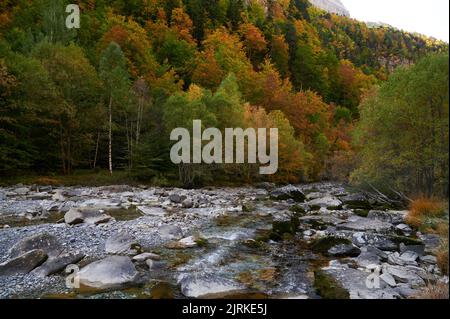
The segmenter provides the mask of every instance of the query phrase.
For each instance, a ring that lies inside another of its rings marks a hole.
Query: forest
[[[49,177],[63,175],[71,176],[80,171],[124,175],[134,182],[194,187],[220,183],[244,184],[267,180],[278,183],[299,183],[323,180],[349,180],[357,184],[368,184],[385,191],[443,196],[448,194],[448,43],[387,27],[370,27],[362,22],[325,12],[311,6],[307,0],[97,0],[8,0],[0,2],[0,179],[31,174]],[[169,136],[172,129],[178,127],[192,128],[192,120],[201,120],[203,128],[216,127],[222,130],[231,127],[277,127],[279,131],[279,168],[277,174],[269,176],[258,175],[258,166],[237,164],[172,164],[169,157],[171,142]],[[65,6],[69,3],[79,4],[81,14],[81,28],[67,30]]]

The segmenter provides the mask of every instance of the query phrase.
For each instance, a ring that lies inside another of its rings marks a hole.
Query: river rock
[[[58,256],[62,251],[63,249],[55,237],[47,233],[40,233],[22,239],[18,242],[10,249],[9,254],[11,258],[17,257],[35,249],[43,250],[45,254],[49,256],[50,258]]]
[[[64,215],[64,219],[66,224],[73,225],[81,223],[92,224],[99,224],[108,222],[112,217],[94,208],[90,209],[82,209],[72,208]]]
[[[370,210],[367,217],[372,219],[376,219],[378,220],[396,225],[403,223],[408,212],[409,211],[398,211],[388,210],[390,211]]]
[[[5,201],[7,198],[6,194],[4,192],[0,192],[0,201]]]
[[[75,253],[67,253],[48,259],[41,265],[33,270],[32,273],[40,277],[45,277],[59,272],[63,270],[66,266],[70,264],[75,264],[77,263],[86,256],[82,253],[77,252]]]
[[[140,206],[138,206],[137,209],[142,213],[145,215],[150,216],[157,216],[162,217],[165,215],[165,211],[163,208],[159,207]]]
[[[127,233],[117,233],[108,238],[105,244],[105,249],[106,253],[111,254],[118,254],[118,255],[122,254],[127,255],[132,254],[137,252],[136,249],[139,248],[139,244],[137,242],[132,236]]]
[[[390,223],[381,221],[374,219],[365,218],[354,216],[349,219],[349,222],[338,225],[337,228],[342,230],[359,231],[374,231],[378,233],[385,233],[390,231],[393,229],[393,225]]]
[[[132,260],[138,262],[143,262],[147,260],[148,259],[156,260],[160,260],[161,258],[162,257],[158,255],[153,253],[146,252],[132,257]]]
[[[160,236],[164,239],[179,239],[183,236],[183,232],[181,228],[179,226],[173,225],[163,225],[158,228],[158,232]]]
[[[174,203],[179,204],[183,202],[186,198],[186,196],[177,194],[172,194],[170,195],[169,196],[169,200]]]
[[[159,261],[151,259],[147,259],[145,262],[150,270],[153,271],[160,271],[166,269],[168,265],[167,264],[167,263],[163,261]]]
[[[211,274],[196,275],[192,274],[193,275],[186,275],[180,282],[181,288],[181,292],[187,297],[194,298],[209,297],[207,296],[216,297],[221,297],[237,292],[245,290],[245,286],[233,280],[221,277],[219,275]]]
[[[22,254],[18,256],[8,260],[0,264],[0,276],[5,276],[19,274],[26,274],[28,273],[41,264],[47,259],[47,255],[44,250],[40,249],[33,249]]]
[[[384,281],[387,284],[392,287],[398,286],[397,285],[397,284],[394,277],[388,273],[387,272],[380,275],[380,279]]]
[[[80,283],[85,286],[101,290],[108,289],[115,289],[122,288],[134,283],[137,279],[138,273],[130,258],[125,256],[111,256],[106,258],[89,264],[83,268],[78,272]]]
[[[357,232],[352,235],[352,242],[359,247],[364,246],[369,246],[367,245],[373,246],[381,250],[386,251],[393,251],[398,249],[398,245],[389,238],[383,235],[371,233]]]
[[[331,196],[327,196],[318,198],[312,200],[307,203],[312,209],[317,208],[325,208],[333,210],[334,209],[340,209],[342,205],[342,202],[336,198]]]
[[[348,208],[353,209],[369,209],[371,208],[371,204],[369,202],[368,198],[363,194],[359,194],[355,193],[357,194],[351,194],[346,196],[340,197],[340,199]]]
[[[193,206],[193,201],[191,199],[187,198],[186,199],[182,201],[182,207],[185,208],[192,208]]]
[[[359,248],[353,245],[340,244],[333,247],[328,250],[328,254],[331,256],[338,257],[357,257],[361,252]]]
[[[27,194],[30,190],[30,188],[26,187],[20,187],[15,189],[12,191],[18,195],[23,195]]]
[[[297,202],[304,202],[306,198],[304,194],[299,188],[292,185],[289,185],[284,187],[278,188],[272,191],[270,194],[271,197],[276,200],[286,200],[291,199]]]

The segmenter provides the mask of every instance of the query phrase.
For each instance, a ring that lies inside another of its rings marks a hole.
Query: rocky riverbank
[[[264,183],[256,187],[214,188],[191,190],[119,186],[97,187],[44,187],[19,185],[0,189],[0,298],[207,298],[212,297],[305,298],[408,298],[427,284],[448,281],[440,272],[433,254],[440,242],[437,236],[418,233],[404,223],[405,211],[394,210],[334,182],[282,187]],[[80,289],[66,288],[67,265],[77,265]]]

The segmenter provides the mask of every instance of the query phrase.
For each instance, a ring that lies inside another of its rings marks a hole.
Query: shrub
[[[412,202],[410,206],[409,212],[406,218],[406,222],[411,226],[417,228],[423,227],[426,221],[434,218],[438,218],[442,217],[445,213],[445,205],[440,201],[432,198],[420,197]]]
[[[448,239],[447,239],[443,241],[443,242],[436,252],[437,262],[438,265],[440,269],[443,274],[448,275],[449,271],[448,265],[449,263],[449,254]]]

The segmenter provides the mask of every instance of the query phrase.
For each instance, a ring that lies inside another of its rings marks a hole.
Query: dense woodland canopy
[[[0,176],[30,171],[39,173],[58,172],[70,174],[76,169],[94,169],[128,170],[133,178],[143,181],[178,178],[187,186],[200,185],[221,178],[250,183],[261,178],[255,165],[175,166],[169,161],[169,133],[173,127],[191,127],[193,119],[201,119],[204,127],[278,127],[280,131],[280,168],[277,174],[268,178],[276,182],[304,182],[325,178],[346,178],[360,161],[365,164],[354,174],[354,180],[372,179],[381,183],[400,170],[403,175],[391,187],[408,190],[406,175],[416,179],[418,189],[431,181],[425,177],[432,173],[440,191],[448,176],[448,155],[443,149],[448,143],[448,122],[440,121],[448,111],[448,45],[432,39],[386,27],[370,28],[364,23],[324,12],[310,6],[308,0],[82,0],[69,2],[79,4],[81,11],[81,29],[65,29],[65,0],[3,0],[0,4]],[[416,71],[398,71],[382,86],[396,67],[411,65],[429,54],[443,52],[442,57],[422,62]],[[427,130],[434,136],[426,151],[419,148],[430,141],[423,139],[410,149],[411,138]],[[426,120],[408,135],[409,118],[401,123],[401,116],[410,111],[415,120]],[[390,98],[400,96],[407,86],[416,96],[400,97],[386,109],[382,108]],[[384,176],[372,176],[377,169],[383,169]],[[387,155],[397,160],[393,165],[387,164]],[[393,120],[392,126],[383,130],[389,119]],[[431,159],[432,163],[423,168],[423,162]],[[428,100],[430,109],[422,109]],[[409,168],[401,166],[411,160]],[[428,72],[438,71],[435,78]],[[430,77],[428,86],[421,85]]]

